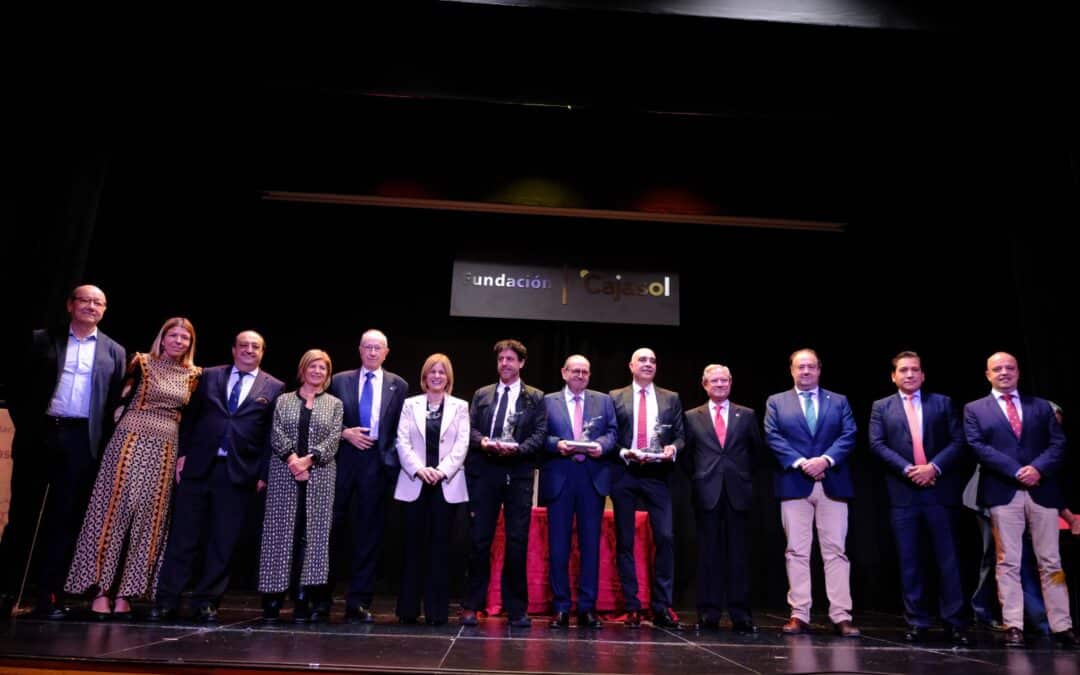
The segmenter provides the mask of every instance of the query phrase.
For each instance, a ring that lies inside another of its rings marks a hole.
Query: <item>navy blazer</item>
[[[383,372],[380,405],[378,437],[373,447],[367,451],[378,450],[382,466],[395,475],[400,466],[396,448],[397,430],[403,405],[408,393],[408,384],[404,379],[384,368]],[[359,411],[360,369],[354,369],[338,373],[333,376],[328,392],[343,402],[343,428],[360,427]],[[340,441],[336,461],[340,463],[349,461],[356,453],[355,447],[344,439]]]
[[[23,387],[8,386],[9,412],[19,433],[15,434],[13,455],[17,455],[20,448],[25,447],[36,453],[40,451],[38,442],[43,432],[42,425],[63,370],[70,327],[66,325],[53,330],[34,330],[25,355],[15,367],[21,373],[16,377]],[[120,401],[120,393],[127,366],[126,350],[99,329],[97,333],[94,362],[92,370],[88,427],[90,451],[95,457],[99,456],[103,442],[107,439],[114,425],[113,413]]]
[[[803,410],[802,400],[793,388],[769,397],[764,424],[767,442],[778,462],[774,482],[775,496],[780,499],[803,498],[810,496],[815,481],[793,465],[796,460],[827,456],[834,461],[826,471],[823,486],[826,495],[837,500],[854,497],[853,481],[846,459],[855,446],[857,427],[846,397],[819,387],[819,408],[815,432],[811,435]]]
[[[941,472],[934,485],[920,487],[907,478],[905,471],[907,466],[914,464],[913,444],[903,398],[897,393],[874,402],[869,423],[870,450],[887,466],[886,485],[891,505],[896,506],[908,506],[916,504],[939,504],[949,506],[959,506],[969,472],[964,470],[967,452],[964,441],[960,420],[951,398],[940,394],[921,392],[923,448],[928,461],[937,465]]]
[[[685,446],[685,424],[682,404],[678,393],[659,387],[653,384],[657,403],[657,423],[669,427],[661,432],[660,445],[674,445],[677,452],[675,459]],[[618,428],[616,441],[619,448],[633,448],[635,431],[634,425],[634,413],[637,403],[634,399],[633,384],[614,390],[609,393],[615,408]],[[613,479],[617,481],[620,476],[627,471],[639,477],[666,479],[672,470],[675,462],[654,462],[644,463],[632,462],[629,466],[618,456],[614,455],[615,474]],[[654,432],[650,428],[649,435]]]
[[[484,437],[489,436],[497,409],[498,393],[498,384],[483,386],[475,392],[470,405],[470,446],[466,461],[466,474],[475,476],[489,467],[496,472],[509,472],[518,477],[531,476],[535,463],[536,454],[542,447],[547,434],[547,414],[543,399],[544,395],[539,389],[526,385],[522,380],[514,412],[520,413],[514,433],[514,438],[519,444],[517,453],[509,456],[499,456],[481,449],[481,442]]]
[[[198,384],[182,414],[179,439],[178,456],[185,458],[182,477],[202,478],[208,474],[224,436],[229,436],[231,449],[226,460],[228,478],[235,486],[252,485],[260,478],[265,479],[270,452],[269,437],[275,401],[283,391],[284,383],[260,369],[248,394],[233,414],[228,411],[228,382],[233,368],[231,364],[204,369]]]
[[[752,476],[757,456],[763,445],[756,415],[752,409],[730,402],[724,446],[720,445],[708,403],[686,412],[687,443],[684,457],[679,460],[692,481],[695,507],[702,510],[715,509],[722,495],[726,494],[729,503],[734,510],[743,511],[751,508],[752,490]]]
[[[544,399],[547,417],[547,435],[541,460],[540,497],[545,504],[553,502],[561,493],[569,473],[577,468],[578,463],[570,456],[563,456],[556,448],[559,440],[573,440],[572,412],[568,409],[565,398],[565,389],[546,395]],[[611,463],[604,457],[613,453],[616,447],[615,439],[617,430],[615,413],[611,397],[598,391],[585,389],[583,419],[585,423],[595,420],[590,440],[599,442],[603,454],[598,458],[587,457],[582,464],[589,475],[593,486],[599,495],[607,496],[611,490]]]
[[[1006,417],[993,393],[987,396],[968,403],[964,408],[964,428],[966,440],[978,458],[981,466],[977,502],[981,506],[997,506],[1009,503],[1018,489],[1027,489],[1035,503],[1048,508],[1061,509],[1066,505],[1059,475],[1065,464],[1066,439],[1048,402],[1040,398],[1021,395],[1022,427],[1020,439],[1016,438]],[[1024,465],[1031,465],[1041,473],[1041,480],[1038,486],[1025,488],[1014,476]]]

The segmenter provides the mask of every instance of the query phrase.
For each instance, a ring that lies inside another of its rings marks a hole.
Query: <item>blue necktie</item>
[[[369,372],[365,374],[365,381],[362,388],[359,404],[359,418],[360,422],[359,426],[367,428],[370,433],[371,423],[373,392],[372,379],[375,373]]]
[[[816,428],[816,412],[812,400],[812,392],[801,392],[801,394],[804,398],[804,404],[806,421],[812,436],[815,432]]]
[[[509,386],[506,385],[499,400],[491,434],[497,441],[503,434],[509,394]]]
[[[238,375],[235,383],[231,391],[227,402],[229,413],[231,414],[235,413],[239,405],[239,403],[243,380],[246,373],[238,371]]]

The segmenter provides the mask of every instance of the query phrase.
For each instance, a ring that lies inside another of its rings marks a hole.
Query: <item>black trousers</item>
[[[425,619],[430,623],[447,623],[449,610],[449,573],[448,556],[450,535],[458,504],[447,504],[440,484],[433,486],[424,484],[420,495],[415,501],[402,503],[403,534],[403,567],[401,589],[398,597],[396,613],[401,619],[414,620],[418,617],[422,595]]]
[[[490,577],[490,553],[501,506],[504,512],[506,541],[502,581],[502,602],[510,619],[526,616],[528,607],[526,572],[528,536],[531,519],[533,483],[532,475],[515,478],[506,472],[486,471],[479,474],[467,475],[470,515],[469,521],[471,543],[466,597],[463,605],[465,609],[482,610],[486,607],[486,600]]]

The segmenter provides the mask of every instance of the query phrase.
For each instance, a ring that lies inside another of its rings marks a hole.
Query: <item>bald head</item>
[[[635,383],[643,387],[647,386],[653,382],[656,373],[657,363],[655,353],[651,349],[642,347],[636,350],[632,355],[629,365]]]
[[[66,308],[71,320],[71,329],[80,339],[92,333],[102,318],[107,306],[105,294],[101,289],[93,285],[82,285],[74,288],[67,300]]]

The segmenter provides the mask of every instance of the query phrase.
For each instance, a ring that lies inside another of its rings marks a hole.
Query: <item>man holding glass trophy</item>
[[[518,340],[508,339],[496,343],[493,350],[497,359],[498,383],[483,387],[476,391],[470,405],[470,445],[465,466],[470,505],[469,523],[471,544],[467,587],[460,621],[465,626],[475,626],[478,622],[477,612],[485,608],[490,578],[491,547],[501,506],[504,512],[506,541],[501,591],[502,602],[508,615],[510,627],[529,628],[526,570],[528,537],[531,518],[535,456],[546,438],[547,424],[542,391],[524,383],[519,375],[527,359],[527,348]]]
[[[684,446],[684,424],[682,403],[677,393],[654,385],[657,363],[655,353],[649,348],[640,348],[633,353],[629,366],[633,379],[632,385],[610,392],[617,418],[620,461],[614,462],[612,494],[616,528],[617,563],[627,612],[626,625],[632,627],[640,626],[641,612],[634,555],[635,511],[639,498],[649,514],[655,547],[651,601],[654,626],[676,630],[683,629],[672,605],[674,562],[673,511],[669,479],[677,454]]]
[[[541,458],[540,497],[548,512],[550,579],[553,596],[554,617],[548,625],[552,628],[568,628],[571,599],[569,572],[573,526],[576,517],[580,564],[577,599],[577,627],[582,628],[599,628],[603,625],[595,613],[599,581],[600,546],[604,501],[611,489],[610,462],[604,457],[615,451],[616,418],[613,403],[608,395],[587,388],[590,377],[590,363],[584,356],[574,355],[567,358],[561,371],[566,387],[545,397],[548,426],[548,433]]]

